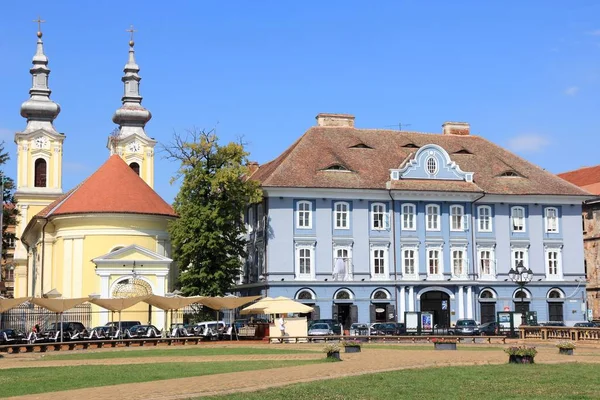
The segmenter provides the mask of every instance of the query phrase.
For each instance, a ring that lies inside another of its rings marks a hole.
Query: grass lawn
[[[164,363],[132,365],[111,365],[25,368],[5,369],[0,372],[0,397],[5,397],[65,390],[138,382],[144,382],[168,379],[217,374],[222,373],[285,367],[323,362],[323,360],[299,361],[246,361],[199,363]]]
[[[221,347],[179,347],[175,349],[164,349],[159,348],[155,349],[137,350],[122,349],[106,350],[95,352],[68,353],[56,354],[48,354],[40,360],[73,360],[96,359],[128,358],[151,357],[202,356],[239,355],[259,355],[282,354],[291,354],[312,353],[312,351],[278,348],[265,347],[260,348],[244,347],[219,348]],[[320,351],[320,349],[315,349],[314,353]]]
[[[291,385],[283,388],[278,388],[250,393],[231,394],[220,397],[203,397],[202,400],[217,399],[239,400],[310,399],[328,400],[357,399],[365,400],[374,399],[480,399],[493,400],[516,399],[596,399],[600,398],[600,382],[597,364],[568,364],[557,365],[542,364],[526,365],[495,365],[467,367],[455,367],[420,369],[397,371]]]

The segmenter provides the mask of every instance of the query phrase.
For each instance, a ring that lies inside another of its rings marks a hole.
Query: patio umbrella
[[[204,297],[200,303],[212,309],[217,311],[217,325],[219,320],[218,315],[219,311],[224,309],[229,310],[235,309],[254,301],[260,298],[262,296],[247,296],[243,297],[231,296],[222,297],[219,296],[215,297]],[[232,334],[230,338],[232,341],[233,334],[233,330],[236,328],[232,322]]]
[[[64,311],[75,307],[79,305],[89,301],[89,298],[76,298],[72,299],[52,298],[32,298],[31,301],[32,303],[56,313],[57,317],[59,313],[60,315],[61,322],[60,327],[60,335],[61,343],[63,340],[63,326],[62,322],[63,316]]]
[[[145,300],[149,296],[136,296],[138,297],[124,298],[114,298],[108,299],[94,298],[90,298],[89,302],[111,311],[114,314],[117,310],[119,313],[119,333],[121,336],[121,314],[122,310],[126,309]]]
[[[242,310],[241,314],[251,314],[255,313],[270,314],[303,313],[307,313],[313,311],[313,308],[288,298],[283,297],[279,297],[274,299],[268,300],[263,299],[252,305]]]
[[[172,315],[173,310],[177,310],[185,307],[191,304],[199,303],[205,298],[202,296],[198,296],[186,297],[176,296],[168,297],[155,295],[151,295],[146,297],[143,301],[166,312],[164,321],[166,330],[167,314],[170,309]]]
[[[17,298],[13,298],[9,299],[0,297],[0,313],[4,313],[4,312],[16,307],[28,301],[30,301],[31,297]],[[1,323],[1,318],[0,321]]]

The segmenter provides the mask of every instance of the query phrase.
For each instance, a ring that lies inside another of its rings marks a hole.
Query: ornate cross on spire
[[[130,46],[133,46],[134,44],[134,32],[136,32],[136,31],[133,26],[132,24],[130,27],[131,28],[125,31],[130,33]]]
[[[42,35],[41,24],[46,22],[44,19],[43,21],[39,15],[37,20],[33,20],[34,23],[35,21],[38,25],[38,30],[37,34],[41,39]]]

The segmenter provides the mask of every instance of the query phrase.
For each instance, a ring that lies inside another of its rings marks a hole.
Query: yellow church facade
[[[139,68],[135,61],[133,40],[130,44],[129,55],[122,79],[125,87],[122,105],[114,114],[113,121],[119,125],[118,131],[108,138],[109,159],[83,182],[67,192],[62,189],[62,166],[63,144],[66,136],[55,129],[53,122],[60,112],[60,106],[50,99],[48,58],[44,54],[42,34],[38,32],[37,49],[30,72],[34,78],[29,98],[21,107],[21,115],[27,119],[27,127],[14,135],[17,148],[17,188],[15,195],[20,215],[15,233],[19,239],[15,253],[15,297],[49,297],[78,298],[91,296],[104,298],[129,297],[146,294],[166,295],[171,289],[177,275],[172,261],[168,224],[177,217],[173,209],[153,190],[155,141],[146,135],[144,128],[152,114],[141,105],[142,98],[139,93]],[[126,317],[144,323],[151,322],[159,328],[163,328],[164,314],[141,303]],[[110,319],[109,313],[92,305],[91,326],[102,325]]]

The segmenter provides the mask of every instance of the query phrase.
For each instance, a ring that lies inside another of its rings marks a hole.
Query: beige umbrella
[[[0,313],[1,313],[16,307],[26,302],[31,300],[31,298],[29,297],[25,297],[21,298],[14,298],[8,299],[4,298],[0,298]]]
[[[261,313],[262,309],[266,307],[266,306],[269,302],[274,300],[273,298],[269,297],[264,297],[264,298],[258,301],[257,302],[246,307],[241,311],[241,314],[244,315],[256,313]]]
[[[89,301],[89,298],[76,298],[72,299],[52,298],[32,298],[31,301],[32,303],[56,313],[57,317],[60,312],[61,320],[60,331],[60,335],[61,343],[63,340],[63,328],[62,319],[64,311],[68,310]]]
[[[90,298],[89,302],[111,311],[113,314],[113,321],[114,319],[114,312],[119,311],[119,334],[121,331],[121,314],[122,310],[126,309],[145,300],[149,296],[136,296],[138,297],[124,298],[114,298],[108,299],[94,298]]]
[[[215,310],[228,309],[233,309],[237,308],[254,301],[260,298],[262,296],[254,296],[238,297],[233,296],[229,297],[206,297],[201,300],[200,303],[210,308]]]
[[[270,314],[303,313],[307,313],[313,311],[313,308],[285,297],[278,297],[278,298],[267,300],[264,299],[242,310],[241,314],[251,314],[255,313]]]
[[[168,311],[171,310],[171,320],[172,316],[173,310],[177,310],[185,307],[191,304],[199,303],[205,298],[202,296],[197,296],[187,297],[175,296],[169,297],[154,295],[150,295],[143,301],[162,310],[166,311],[164,318],[165,329],[162,331],[166,333],[168,316]]]

